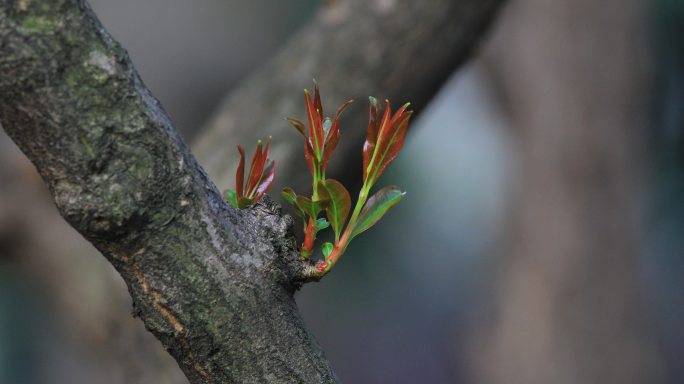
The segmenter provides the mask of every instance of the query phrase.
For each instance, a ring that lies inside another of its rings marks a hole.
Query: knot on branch
[[[282,215],[281,206],[267,195],[251,207],[239,211],[245,223],[244,228],[250,233],[252,241],[250,246],[254,248],[254,254],[263,259],[263,272],[267,278],[293,292],[300,288],[302,284],[301,278],[305,265],[299,257],[298,249],[293,227],[295,222],[290,215]]]

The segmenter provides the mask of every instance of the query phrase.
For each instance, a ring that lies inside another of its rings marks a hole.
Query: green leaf
[[[324,209],[326,204],[325,199],[314,201],[302,195],[298,195],[296,198],[296,206],[301,210],[312,218],[316,219],[320,211]]]
[[[318,232],[329,227],[330,225],[328,221],[324,218],[318,218],[316,222],[316,232]]]
[[[296,213],[299,217],[304,218],[305,216],[305,212],[297,205],[296,200],[297,195],[296,195],[295,191],[291,188],[287,187],[288,188],[284,188],[281,192],[281,197],[287,202],[292,205],[296,208]]]
[[[322,247],[322,251],[324,256],[324,260],[327,260],[333,249],[334,248],[332,243],[330,242],[325,242]]]
[[[297,197],[295,192],[292,188],[286,187],[288,188],[284,188],[281,192],[281,197],[287,202],[292,205],[296,205],[296,197]]]
[[[252,198],[243,197],[243,198],[238,199],[238,208],[242,209],[248,207],[252,205],[254,201],[254,199]]]
[[[341,183],[333,179],[329,179],[325,180],[321,180],[318,184],[318,193],[323,199],[330,200],[326,208],[325,207],[328,220],[334,232],[335,232],[336,240],[339,240],[340,234],[345,223],[351,207],[351,199],[348,191]]]
[[[224,192],[224,196],[227,202],[229,202],[233,207],[238,208],[238,203],[237,194],[235,190],[229,189]]]
[[[387,212],[391,208],[401,200],[405,194],[396,186],[389,186],[383,188],[368,199],[361,212],[355,225],[352,230],[351,238],[353,238],[376,224]]]

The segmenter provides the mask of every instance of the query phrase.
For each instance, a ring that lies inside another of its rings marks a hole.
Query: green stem
[[[364,184],[359,194],[359,197],[355,206],[352,216],[348,222],[344,232],[339,240],[337,239],[333,250],[327,260],[317,265],[317,268],[321,276],[329,272],[345,251],[351,240],[351,232],[354,227],[360,213],[367,200],[370,186],[366,184]]]
[[[371,187],[364,183],[361,190],[354,210],[345,230],[345,233],[351,231],[351,228],[353,228],[363,207],[365,204],[368,197],[368,193],[370,188]]]

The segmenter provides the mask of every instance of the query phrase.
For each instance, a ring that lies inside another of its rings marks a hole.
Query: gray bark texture
[[[22,7],[22,3],[3,4],[0,20],[1,50],[0,117],[3,127],[39,170],[64,218],[101,251],[125,279],[134,300],[135,311],[175,358],[191,382],[333,382],[335,377],[319,348],[304,327],[293,299],[299,263],[293,238],[288,232],[288,222],[264,204],[238,212],[223,202],[221,194],[208,179],[169,122],[168,117],[137,76],[124,50],[109,37],[83,2],[47,1]]]
[[[240,212],[227,205],[171,124],[166,113],[140,80],[124,50],[107,34],[84,0],[17,0],[0,4],[0,124],[36,167],[48,187],[62,216],[109,260],[125,280],[134,303],[134,312],[172,355],[192,383],[267,382],[336,382],[335,375],[299,316],[293,296],[304,280],[304,265],[298,258],[290,218],[281,216],[278,207],[268,200]],[[433,1],[434,11],[425,6],[396,2],[355,3],[350,1],[328,6],[314,24],[302,32],[286,50],[227,101],[227,114],[219,115],[205,143],[222,140],[221,148],[265,134],[302,103],[293,100],[290,86],[298,88],[313,74],[329,87],[328,97],[335,103],[345,97],[382,90],[395,100],[413,99],[417,108],[426,103],[447,75],[470,54],[475,42],[493,17],[498,1]],[[220,180],[232,178],[233,169],[207,155],[208,167],[228,172]],[[302,154],[289,145],[275,147],[274,156]],[[197,145],[206,154],[213,152],[210,144]],[[232,116],[234,124],[219,124]],[[356,7],[371,7],[364,14]]]

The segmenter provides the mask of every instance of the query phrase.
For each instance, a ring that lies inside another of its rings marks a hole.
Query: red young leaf
[[[262,177],[256,190],[255,197],[254,195],[255,200],[259,200],[272,186],[274,180],[275,172],[275,162],[271,161],[265,169]]]
[[[339,118],[341,114],[348,106],[352,101],[351,99],[340,106],[337,111],[334,120],[333,118],[332,126],[326,138],[323,154],[322,165],[323,169],[325,169],[330,158],[339,141],[340,137],[339,124]]]
[[[375,145],[374,151],[376,152],[376,157],[378,152],[381,152],[381,149],[386,142],[392,128],[390,124],[392,120],[390,103],[389,100],[386,100],[386,108],[381,122],[378,129]],[[377,164],[376,159],[373,159],[375,164]]]
[[[240,145],[236,145],[240,154],[240,159],[237,170],[236,175],[236,191],[238,200],[243,197],[244,174],[245,164],[245,156],[244,149]]]
[[[263,150],[261,140],[259,140],[255,154],[255,159],[254,159],[250,169],[249,188],[246,192],[246,196],[254,196],[262,178],[264,173],[264,169],[267,161],[270,147],[270,141]]]
[[[320,93],[316,80],[315,79],[313,80],[314,86],[314,95],[313,99],[315,110],[317,111],[318,115],[322,117],[324,114],[321,102]]]
[[[304,152],[308,167],[312,173],[314,172],[313,167],[312,158],[315,158],[314,154],[314,150],[307,136],[306,129],[304,125],[300,120],[293,118],[287,118],[288,122],[298,130],[303,137],[305,145]]]
[[[340,139],[340,135],[339,128],[336,127],[337,123],[335,121],[326,141],[323,153],[323,158],[321,162],[322,164],[322,168],[325,169],[330,158]]]
[[[314,150],[311,144],[308,140],[305,140],[305,158],[309,169],[312,174],[314,173],[314,165],[315,159]]]
[[[383,144],[382,148],[378,148],[378,151],[382,150],[383,152],[378,154],[376,164],[374,167],[376,170],[372,176],[374,181],[379,179],[389,165],[396,157],[402,148],[410,117],[413,112],[408,112],[404,113],[403,110],[400,110],[401,114],[397,120],[393,124],[392,129],[388,131],[391,134]]]
[[[263,168],[258,168],[261,163],[262,151],[262,142],[263,141],[259,140],[251,162],[250,168],[247,180],[247,184],[244,189],[245,196],[249,197],[253,188],[257,184],[262,172]]]
[[[367,169],[371,159],[377,137],[377,131],[380,111],[378,110],[377,99],[371,96],[369,99],[370,103],[369,118],[369,122],[367,132],[367,136],[363,146],[363,180],[365,181],[367,173]]]
[[[319,158],[323,145],[324,135],[321,115],[316,110],[308,90],[305,90],[305,101],[309,126],[309,140],[311,141],[312,145],[316,151],[316,157]]]
[[[377,119],[380,115],[380,111],[377,106],[377,101],[373,98],[371,101],[371,113],[366,141],[363,147],[363,179],[365,183],[368,176],[373,173],[368,169],[373,166],[372,162],[375,163],[373,156],[376,151],[376,146],[378,145],[386,126],[389,123],[391,110],[389,102],[386,99],[386,108],[384,113],[382,119]]]
[[[336,112],[335,117],[335,121],[337,121],[339,117],[340,117],[342,113],[353,101],[354,100],[348,100],[340,106]]]
[[[405,103],[400,109],[395,112],[391,120],[390,121],[390,126],[392,126],[396,124],[399,119],[403,118],[404,115],[407,107],[411,104],[409,103]]]
[[[287,121],[294,127],[298,130],[305,139],[307,138],[306,131],[304,124],[299,120],[295,118],[287,118]]]

